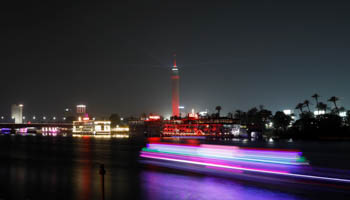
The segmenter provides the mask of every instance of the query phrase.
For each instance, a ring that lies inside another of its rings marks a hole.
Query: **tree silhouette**
[[[283,129],[283,131],[287,131],[286,130],[290,123],[292,119],[291,117],[287,115],[280,111],[277,111],[273,117],[272,119],[273,123],[273,125],[277,130],[279,129]]]
[[[328,100],[328,101],[333,103],[336,110],[336,112],[338,112],[337,101],[340,99],[338,98],[339,97],[333,96],[329,99]]]
[[[220,112],[222,108],[221,106],[216,106],[216,108],[215,108],[217,111],[217,116],[220,117]]]
[[[303,110],[304,104],[302,103],[298,103],[295,108],[295,109],[299,109],[301,114],[302,112],[303,114]]]
[[[241,119],[243,113],[244,112],[240,110],[236,110],[234,114],[234,117],[238,119]]]
[[[247,113],[240,110],[236,110],[234,114],[234,118],[239,119],[241,124],[247,124]]]
[[[109,119],[111,122],[111,126],[114,127],[117,125],[119,125],[121,121],[119,114],[115,113],[113,113],[109,118]]]
[[[326,114],[328,106],[328,105],[322,102],[320,102],[317,104],[317,108],[319,112],[320,110],[325,111]]]
[[[349,128],[350,124],[350,110],[348,110],[347,113],[345,120],[346,123]]]
[[[310,106],[309,108],[310,103],[309,100],[305,100],[303,104],[308,108],[308,112],[310,112]]]
[[[315,106],[316,104],[316,109],[317,107],[319,102],[318,101],[318,100],[320,96],[316,93],[312,95],[312,98],[314,98],[316,103]]]

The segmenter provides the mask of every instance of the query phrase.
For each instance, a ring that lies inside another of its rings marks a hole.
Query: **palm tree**
[[[314,98],[316,102],[316,105],[318,105],[318,100],[320,96],[320,94],[319,96],[316,92],[313,96],[312,94],[312,98]]]
[[[216,106],[216,108],[215,108],[217,111],[217,116],[220,117],[220,112],[222,108],[221,106]]]
[[[307,107],[309,112],[310,112],[310,107],[309,106],[310,104],[309,100],[305,100],[303,104]]]
[[[336,102],[340,99],[338,97],[334,96],[333,96],[329,99],[328,100],[329,102],[333,102],[335,108],[338,113],[338,108]]]
[[[319,95],[316,93],[311,96],[311,97],[315,99],[316,105],[316,109],[318,106],[318,102],[319,104],[318,100],[320,96],[321,95]]]
[[[303,113],[303,109],[304,105],[303,103],[298,103],[295,108],[295,109],[299,109],[301,113]]]
[[[320,112],[320,110],[325,111],[325,113],[326,113],[328,106],[328,105],[322,102],[319,102],[317,106],[317,108]]]

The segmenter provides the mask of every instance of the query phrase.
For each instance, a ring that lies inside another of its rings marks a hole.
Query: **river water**
[[[103,163],[107,172],[105,176],[105,199],[150,199],[154,200],[161,199],[169,200],[182,199],[216,199],[220,200],[233,199],[328,199],[332,197],[336,199],[349,199],[349,193],[331,191],[320,193],[311,189],[306,191],[295,185],[280,186],[277,184],[259,184],[252,181],[245,181],[204,173],[192,173],[188,171],[174,170],[147,165],[141,162],[139,158],[139,152],[144,144],[141,140],[132,139],[110,139],[58,137],[24,136],[18,136],[0,135],[0,199],[101,199],[101,178],[99,174],[99,165]],[[222,142],[233,145],[259,147],[300,149],[313,165],[335,169],[340,169],[350,174],[350,142],[282,142],[268,143],[231,141]]]

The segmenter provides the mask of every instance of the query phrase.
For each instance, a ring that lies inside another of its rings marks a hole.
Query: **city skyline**
[[[138,115],[143,112],[164,114],[171,113],[171,77],[172,55],[176,52],[179,69],[181,70],[180,91],[180,105],[189,111],[193,108],[199,111],[207,109],[215,113],[215,106],[220,105],[224,114],[239,109],[246,110],[260,104],[273,111],[295,108],[296,104],[307,99],[313,102],[311,95],[317,93],[321,95],[321,101],[326,102],[329,97],[336,96],[340,98],[339,104],[349,109],[349,86],[347,78],[350,62],[347,58],[349,50],[349,3],[341,1],[331,4],[320,0],[316,5],[311,2],[286,1],[282,4],[277,1],[248,3],[240,1],[213,6],[209,3],[181,2],[163,3],[151,1],[146,4],[139,2],[134,4],[102,3],[96,5],[88,3],[68,3],[68,9],[65,2],[33,5],[14,5],[8,4],[2,14],[8,18],[1,40],[4,45],[1,52],[4,57],[0,62],[4,74],[10,74],[2,77],[4,95],[0,100],[0,113],[9,113],[11,104],[22,103],[26,106],[24,112],[35,113],[53,113],[57,115],[67,107],[71,107],[81,103],[88,105],[89,111],[99,116],[117,112],[123,115]]]

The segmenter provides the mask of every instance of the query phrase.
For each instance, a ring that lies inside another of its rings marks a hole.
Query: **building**
[[[18,124],[22,124],[23,122],[23,104],[13,104],[11,108],[11,115],[13,120],[14,118],[15,123]]]
[[[174,58],[174,64],[172,68],[171,83],[172,81],[172,115],[178,117],[179,117],[179,78],[180,80],[179,74],[179,70],[177,66],[176,65],[176,58]]]
[[[81,104],[76,106],[76,111],[78,115],[82,115],[86,113],[86,105]]]

